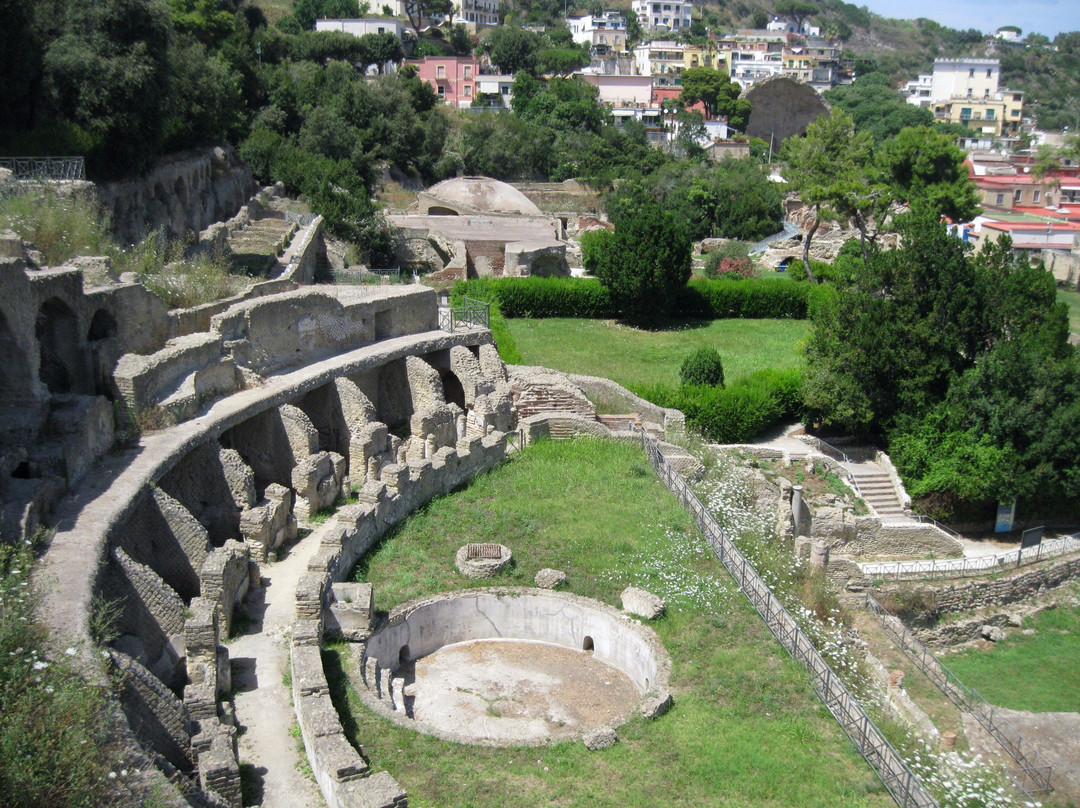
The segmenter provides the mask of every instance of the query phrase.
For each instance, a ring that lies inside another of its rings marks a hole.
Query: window
[[[970,88],[967,88],[966,94],[968,98],[971,98],[973,94],[973,89],[969,87]]]
[[[465,84],[463,87],[463,92],[464,96],[468,98],[472,96],[472,84]]]
[[[504,85],[500,85],[500,90],[502,95],[510,95],[510,86],[506,84],[502,84]]]
[[[1013,200],[1014,204],[1022,202],[1022,191],[1023,190],[1019,189],[1014,190]]]
[[[975,73],[975,69],[974,68],[970,68],[969,71],[969,77],[974,77]]]
[[[995,204],[998,206],[1004,206],[1004,193],[997,193]]]
[[[1032,200],[1033,204],[1039,204],[1041,197],[1041,190],[1036,189],[1033,192]],[[1048,198],[1048,204],[1049,202],[1049,196]]]
[[[472,66],[464,66],[464,71],[463,75],[466,80],[472,78]]]
[[[995,110],[992,108],[987,108],[985,116],[987,120],[995,120]]]
[[[380,34],[386,33],[385,28],[380,26],[377,31]]]
[[[986,71],[986,78],[991,78],[992,76],[992,69],[988,68]]]
[[[441,84],[437,84],[437,95],[441,98],[445,98],[445,85]]]
[[[436,68],[436,78],[446,78],[446,69],[445,65],[438,65]]]

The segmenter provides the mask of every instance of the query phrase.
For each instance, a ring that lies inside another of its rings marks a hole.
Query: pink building
[[[476,94],[476,83],[479,72],[479,65],[476,59],[471,57],[443,56],[427,56],[421,61],[410,62],[417,67],[419,78],[433,86],[440,100],[460,108],[465,108],[470,106]]]

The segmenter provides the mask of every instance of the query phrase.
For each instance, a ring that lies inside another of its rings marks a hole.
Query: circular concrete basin
[[[386,625],[369,638],[361,658],[368,705],[397,722],[454,742],[488,745],[537,745],[575,737],[602,725],[616,726],[626,721],[641,702],[667,692],[671,663],[654,631],[603,603],[566,593],[534,589],[500,588],[448,593],[409,603],[395,609]]]

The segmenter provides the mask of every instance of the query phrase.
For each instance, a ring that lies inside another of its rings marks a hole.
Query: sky
[[[856,5],[865,6],[871,11],[882,16],[903,19],[927,18],[949,27],[964,30],[974,28],[986,34],[992,33],[1001,26],[1010,25],[1020,27],[1025,35],[1032,32],[1044,34],[1052,39],[1059,32],[1080,31],[1080,2],[1076,0],[944,0],[849,0]]]

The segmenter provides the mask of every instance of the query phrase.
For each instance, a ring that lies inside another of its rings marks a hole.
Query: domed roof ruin
[[[474,214],[542,215],[541,210],[522,193],[510,185],[487,177],[458,177],[443,181],[427,189],[419,195],[419,210],[421,214],[465,215]]]

